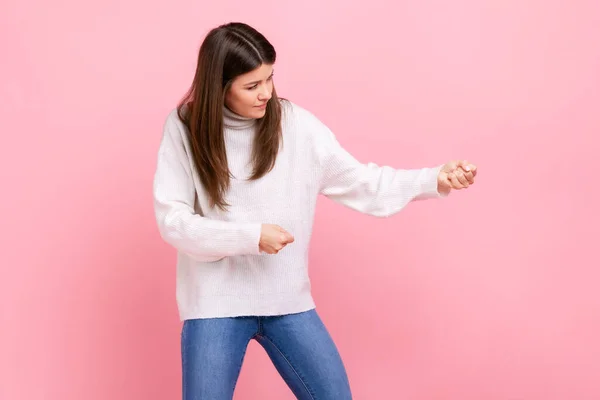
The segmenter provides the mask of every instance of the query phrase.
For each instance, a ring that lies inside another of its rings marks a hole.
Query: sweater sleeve
[[[399,212],[412,201],[444,197],[448,196],[438,192],[437,185],[437,178],[442,166],[416,169],[398,169],[387,166],[380,166],[374,163],[361,163],[342,147],[330,129],[314,117],[312,126],[316,131],[316,147],[320,166],[321,178],[320,193],[336,202],[362,213],[378,217],[388,217]]]
[[[165,123],[161,142],[159,148],[156,168],[153,184],[154,206],[155,215],[161,237],[179,251],[188,255],[197,260],[207,262],[217,261],[228,256],[260,254],[259,245],[261,230],[261,223],[238,223],[210,219],[194,213],[195,190],[190,167],[183,141],[182,134],[176,114],[172,113]]]

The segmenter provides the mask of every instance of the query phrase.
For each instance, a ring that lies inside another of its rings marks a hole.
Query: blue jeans
[[[347,375],[339,353],[326,328],[315,310],[305,312],[281,316],[195,319],[184,321],[181,336],[183,389],[183,400],[232,400],[247,347],[251,339],[257,340],[266,351],[280,374],[298,400],[346,400],[352,398]]]

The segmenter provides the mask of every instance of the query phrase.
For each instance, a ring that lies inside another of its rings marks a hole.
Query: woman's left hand
[[[467,188],[474,183],[474,179],[477,173],[477,167],[465,160],[460,161],[450,161],[442,167],[438,176],[438,193],[445,195],[449,194],[452,189],[458,190]]]

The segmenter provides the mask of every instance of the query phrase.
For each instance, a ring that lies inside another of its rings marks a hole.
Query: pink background
[[[356,399],[465,400],[583,400],[600,398],[600,295],[598,291],[598,161],[600,117],[600,5],[597,1],[517,0],[325,1],[286,2],[184,1],[2,1],[0,77],[2,253],[0,352],[0,399],[65,400],[175,399],[180,397],[179,330],[174,294],[175,253],[158,236],[152,211],[151,186],[163,119],[191,83],[199,43],[209,28],[232,19],[246,21],[265,33],[279,51],[276,83],[280,94],[313,111],[336,132],[343,145],[360,159],[400,167],[421,167],[465,157],[479,165],[479,180],[473,188],[444,200],[414,204],[393,218],[382,220],[358,214],[320,199],[311,257],[314,292],[321,314],[342,352]],[[252,342],[239,381],[236,399],[293,399],[262,349]]]

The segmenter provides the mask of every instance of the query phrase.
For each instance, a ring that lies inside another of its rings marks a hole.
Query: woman
[[[319,194],[360,212],[380,217],[392,216],[412,201],[446,196],[453,189],[463,189],[473,183],[475,167],[465,162],[451,162],[439,167],[414,170],[401,170],[360,163],[342,148],[331,131],[306,109],[277,97],[273,81],[276,52],[266,38],[247,24],[232,23],[212,29],[200,48],[196,73],[190,91],[167,118],[159,151],[154,184],[154,203],[157,222],[162,238],[177,250],[177,303],[182,321],[181,343],[184,399],[231,400],[249,340],[255,339],[263,346],[279,372],[298,399],[351,399],[351,393],[345,369],[335,345],[315,310],[308,272],[307,259],[316,201]]]

